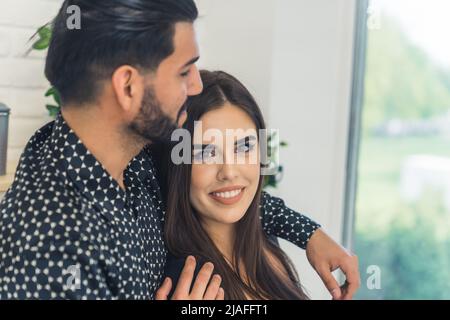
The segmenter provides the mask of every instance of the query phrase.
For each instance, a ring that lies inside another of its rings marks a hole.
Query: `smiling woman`
[[[255,122],[245,110],[226,101],[221,107],[207,112],[200,117],[205,130],[216,130],[222,132],[225,140],[221,143],[217,142],[216,148],[211,152],[207,150],[199,152],[204,154],[202,163],[193,163],[192,168],[190,195],[190,201],[197,211],[201,212],[203,227],[209,230],[210,236],[218,237],[217,243],[233,243],[220,226],[218,231],[215,224],[224,222],[228,224],[232,224],[240,220],[248,209],[257,191],[260,177],[260,167],[259,162],[251,162],[249,158],[258,153],[258,144],[256,139],[251,143],[243,146],[236,143],[240,141],[249,140],[245,133],[250,130],[256,132]],[[237,136],[235,141],[225,141],[229,139],[233,139],[233,135],[224,133],[231,131],[240,132],[241,136]],[[232,258],[232,248],[223,248],[228,259]],[[209,139],[203,138],[203,144],[211,146]],[[214,157],[220,161],[216,163],[211,162],[209,157]],[[194,132],[194,144],[197,136]]]
[[[262,228],[259,205],[262,194],[263,179],[260,161],[251,161],[251,157],[258,159],[260,145],[256,132],[266,128],[260,109],[247,89],[235,78],[223,72],[200,71],[205,90],[199,95],[187,100],[188,117],[184,126],[192,138],[194,164],[170,164],[168,205],[165,222],[165,237],[170,253],[166,268],[166,275],[177,283],[186,256],[192,255],[200,261],[208,261],[213,263],[215,272],[221,277],[226,299],[308,299],[302,289],[294,267],[282,250],[268,239]],[[198,134],[199,127],[221,133],[224,141],[214,141],[208,135]],[[238,133],[230,136],[230,131]],[[199,120],[203,126],[197,126]]]

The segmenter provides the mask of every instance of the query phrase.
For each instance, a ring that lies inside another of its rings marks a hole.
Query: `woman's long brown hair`
[[[199,215],[191,204],[189,199],[192,166],[188,164],[175,165],[172,161],[168,161],[169,170],[167,200],[167,210],[165,220],[165,238],[168,248],[175,256],[182,257],[193,255],[200,261],[208,261],[214,264],[215,270],[222,278],[222,286],[225,292],[225,299],[236,300],[245,300],[247,295],[253,299],[271,299],[275,300],[308,299],[301,287],[298,276],[292,263],[282,250],[268,240],[262,228],[260,217],[260,205],[263,177],[260,176],[259,185],[255,196],[245,215],[236,225],[236,239],[233,252],[233,260],[229,264],[202,226]],[[187,105],[188,117],[184,126],[193,136],[194,130],[194,121],[199,121],[204,114],[210,111],[221,107],[227,102],[242,109],[252,118],[257,130],[265,128],[264,119],[256,102],[250,93],[237,79],[226,73],[219,71],[213,72],[201,71],[201,76],[204,86],[204,90],[200,95],[188,98]],[[286,276],[270,261],[269,256],[273,257],[283,266]]]

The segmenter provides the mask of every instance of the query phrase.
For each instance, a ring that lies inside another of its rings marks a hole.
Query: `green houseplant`
[[[279,144],[273,144],[272,142],[277,136],[278,132],[273,132],[268,138],[267,147],[268,145],[267,156],[271,163],[276,164],[277,162],[277,156],[280,148],[287,147],[287,143],[284,141],[280,141]],[[264,188],[272,187],[273,188],[277,188],[278,184],[282,179],[284,170],[282,165],[277,165],[274,171],[277,172],[272,175],[268,175],[264,176]]]
[[[36,50],[41,51],[46,50],[49,46],[50,41],[52,33],[50,24],[46,24],[38,29],[34,36],[33,34],[32,40],[34,40],[31,50]],[[61,107],[61,101],[60,96],[56,88],[52,87],[46,91],[45,96],[53,99],[53,102],[50,104],[45,104],[48,111],[50,116],[55,117],[58,113]]]

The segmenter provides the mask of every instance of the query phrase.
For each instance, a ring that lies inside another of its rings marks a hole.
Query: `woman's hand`
[[[190,290],[193,279],[196,266],[196,262],[194,257],[190,256],[186,259],[185,265],[182,271],[175,291],[170,300],[224,300],[224,290],[220,287],[221,281],[221,277],[218,275],[213,275],[213,271],[214,267],[212,263],[205,263],[201,269],[197,277],[191,290]],[[156,300],[167,300],[172,287],[172,281],[170,278],[166,278],[161,286],[156,293]]]

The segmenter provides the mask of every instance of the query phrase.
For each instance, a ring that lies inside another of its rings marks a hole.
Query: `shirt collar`
[[[61,174],[73,182],[77,189],[107,216],[109,221],[115,218],[113,214],[115,210],[123,210],[126,199],[126,192],[120,188],[118,184],[85,146],[74,132],[68,125],[60,113],[59,113],[56,118],[51,136],[51,142],[54,152],[53,156],[57,163],[56,167],[60,170]]]

